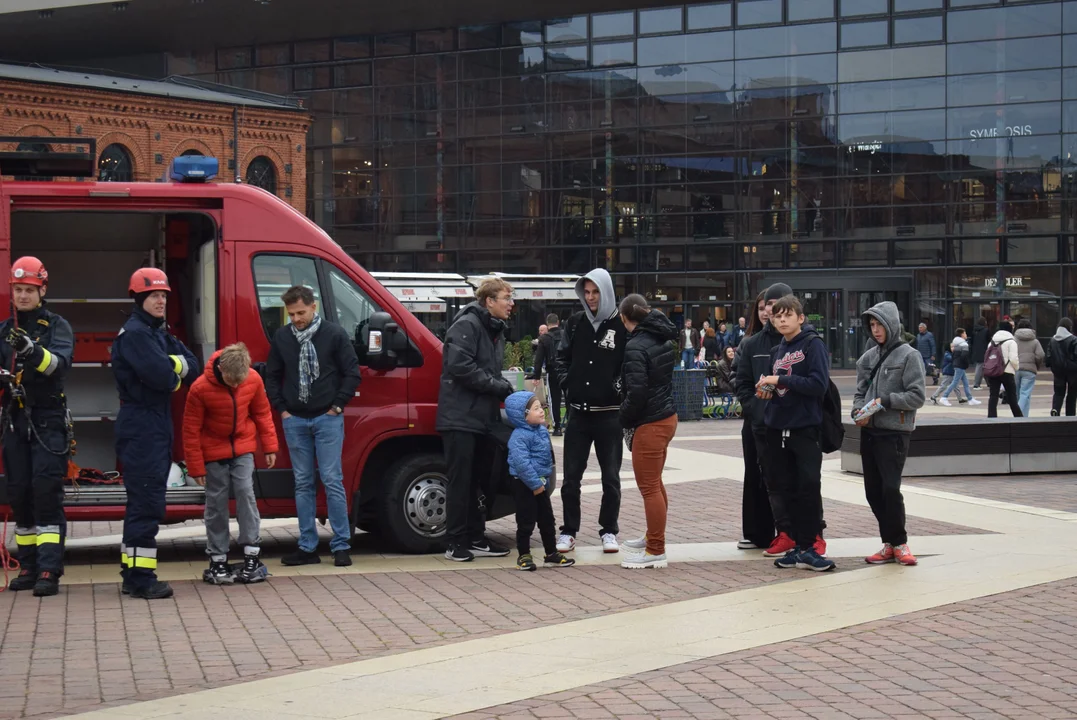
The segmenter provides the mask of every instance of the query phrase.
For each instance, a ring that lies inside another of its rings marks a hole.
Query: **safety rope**
[[[2,566],[4,575],[3,586],[0,586],[0,592],[6,591],[9,583],[9,573],[17,573],[20,569],[19,563],[7,550],[6,546],[8,514],[4,513],[3,517],[2,528],[0,531],[0,566]]]

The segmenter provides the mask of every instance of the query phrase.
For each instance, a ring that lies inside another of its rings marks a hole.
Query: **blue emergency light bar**
[[[212,157],[189,155],[174,158],[169,169],[169,178],[174,181],[191,183],[209,181],[218,174],[219,166],[218,160]]]

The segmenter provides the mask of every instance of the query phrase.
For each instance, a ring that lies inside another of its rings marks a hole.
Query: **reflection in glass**
[[[687,10],[687,30],[697,30],[714,29],[731,27],[732,22],[731,3],[726,2],[722,3],[713,3],[698,5],[688,5]]]
[[[881,46],[889,44],[889,22],[885,21],[870,22],[843,23],[841,30],[841,45],[842,49],[873,46]]]
[[[947,68],[950,75],[962,74],[1010,71],[1057,67],[1061,62],[1061,38],[1057,37],[1029,38],[949,45],[947,49]]]
[[[894,45],[903,44],[938,42],[943,41],[943,20],[941,15],[922,16],[899,19],[894,20]]]
[[[917,79],[848,84],[841,85],[839,90],[840,108],[842,113],[872,112],[890,110],[923,109],[942,107],[946,105],[946,82],[944,78],[921,78]]]
[[[1061,71],[1056,69],[979,75],[953,76],[948,79],[949,89],[948,102],[951,107],[992,103],[1034,102],[1059,100],[1061,96]]]
[[[635,33],[635,17],[632,11],[627,12],[596,14],[592,16],[592,38],[598,38],[629,36]]]
[[[788,0],[788,22],[794,22],[806,20],[833,18],[834,14],[834,0]]]
[[[948,16],[947,29],[949,42],[960,42],[998,38],[1012,38],[1056,34],[1061,21],[1061,3],[1048,3],[1050,4],[1016,5],[1006,7],[952,12]]]
[[[943,5],[943,0],[894,0],[894,11],[898,13],[925,10],[938,9],[942,9]]]
[[[639,20],[640,34],[655,34],[677,32],[682,32],[682,12],[680,7],[671,8],[639,10]]]
[[[776,24],[782,22],[782,0],[737,0],[737,21],[738,27],[766,24]]]
[[[948,130],[948,137],[956,139],[962,138],[1013,137],[1037,134],[1059,133],[1061,129],[1061,106],[1059,102],[1022,105],[988,106],[951,109],[947,112]]]
[[[840,82],[848,82],[938,76],[945,74],[946,60],[946,47],[942,45],[934,46],[912,47],[840,53],[838,69]]]
[[[842,17],[849,17],[878,14],[886,14],[888,10],[888,0],[840,0]]]
[[[813,24],[752,29],[744,29],[736,31],[736,59],[832,52],[836,50],[836,23],[820,23]]]
[[[546,25],[546,42],[559,42],[587,40],[587,15],[582,15],[573,17],[548,21]]]

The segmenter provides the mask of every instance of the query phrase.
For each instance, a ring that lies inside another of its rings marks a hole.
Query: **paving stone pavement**
[[[755,563],[681,563],[660,574],[629,574],[617,567],[590,566],[525,573],[506,569],[282,578],[251,586],[215,587],[195,582],[175,582],[176,601],[146,602],[121,597],[117,584],[66,586],[60,597],[43,601],[25,594],[0,593],[0,719],[52,717],[111,703],[121,704],[310,668],[575,620],[636,608],[804,578],[802,574],[790,576],[762,561]]]
[[[959,476],[939,478],[914,478],[907,481],[909,485],[1006,502],[1077,513],[1077,482],[1072,475],[1012,475],[1008,476]]]
[[[551,718],[758,720],[833,720],[930,718],[934,720],[1029,720],[1077,718],[1077,580],[1067,580],[816,635],[798,641],[774,644],[461,715],[454,720],[531,720]]]

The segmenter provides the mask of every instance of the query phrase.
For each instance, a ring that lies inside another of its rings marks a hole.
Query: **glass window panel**
[[[1007,237],[1007,263],[1058,263],[1058,240],[1057,236],[1039,237],[1012,237]]]
[[[738,30],[735,35],[736,58],[743,59],[781,55],[791,55],[833,52],[836,48],[836,23],[821,23],[817,24]]]
[[[736,62],[737,86],[741,88],[794,86],[799,85],[826,85],[834,82],[836,69],[833,55],[821,55],[817,56],[785,57]]]
[[[943,40],[943,20],[941,15],[921,16],[894,20],[894,34],[893,41],[895,45],[917,43],[938,42]]]
[[[783,268],[783,252],[784,246],[780,244],[745,244],[740,246],[740,257],[739,264],[741,268],[755,269],[760,268]]]
[[[546,42],[567,42],[584,40],[588,39],[587,26],[587,15],[580,15],[575,17],[552,20],[548,21],[546,27]]]
[[[685,36],[670,36],[668,37],[642,38],[637,41],[637,63],[642,66],[653,65],[669,65],[685,62]]]
[[[217,55],[217,68],[221,70],[244,68],[250,67],[252,63],[252,50],[248,47],[242,47],[240,48],[231,48],[218,50]]]
[[[909,48],[883,49],[870,51],[838,53],[838,73],[840,82],[848,82],[936,76],[945,74],[946,60],[946,49],[944,45]]]
[[[955,139],[968,138],[983,138],[1001,136],[1016,136],[1057,133],[1061,132],[1061,103],[1040,103],[1041,104],[973,107],[949,110],[947,114],[948,126],[948,136]]]
[[[888,242],[845,241],[841,243],[842,247],[842,265],[848,267],[865,267],[886,266],[888,262]]]
[[[960,42],[1001,38],[1010,38],[1053,34],[1062,23],[1061,6],[1055,2],[1048,4],[1022,5],[955,12],[949,13],[947,25],[948,39],[951,42]]]
[[[886,14],[888,11],[888,4],[889,0],[841,0],[841,13],[842,17],[850,17],[877,14]]]
[[[996,72],[1056,67],[1060,65],[1062,57],[1060,37],[1019,39],[951,45],[947,47],[947,69],[949,74]]]
[[[1056,135],[1022,137],[965,139],[948,141],[948,150],[953,171],[979,183],[994,185],[994,172],[1000,168],[1006,171],[1007,181],[1011,183],[1011,199],[1016,199],[1026,190],[1034,185],[1044,192],[1055,192],[1058,188],[1058,176],[1047,177],[1041,171],[1054,162],[1059,154],[1060,140]],[[975,188],[965,188],[960,199],[975,199],[979,191]],[[1038,177],[1032,179],[1022,168],[1035,170]],[[982,170],[988,171],[989,175],[983,175]]]
[[[402,55],[412,53],[412,36],[408,33],[402,34],[379,36],[375,39],[375,55],[379,57]]]
[[[446,29],[440,30],[429,30],[417,32],[415,36],[415,52],[420,53],[447,52],[454,50],[454,34],[452,30]]]
[[[946,106],[946,83],[944,78],[920,78],[916,79],[849,84],[841,85],[839,89],[839,106],[842,113],[853,113],[874,112],[884,110],[900,110],[923,109],[942,107]]]
[[[502,40],[504,45],[526,45],[541,44],[543,41],[543,33],[541,21],[523,21],[525,22],[506,23],[502,29]]]
[[[948,80],[949,87],[948,104],[952,107],[992,103],[1033,102],[1059,100],[1061,96],[1061,70],[1037,70],[1024,72],[1000,73],[981,75],[951,76]]]
[[[1077,65],[1077,35],[1067,35],[1062,37],[1063,57],[1063,64],[1067,66],[1072,66]]]
[[[266,45],[257,47],[256,52],[256,64],[260,66],[289,64],[291,61],[291,46],[287,43],[282,44]]]
[[[782,0],[737,0],[737,27],[766,24],[776,24],[782,22]]]
[[[1063,99],[1077,99],[1077,68],[1064,68],[1062,71],[1062,85]]]
[[[329,88],[331,84],[331,77],[329,67],[314,67],[312,68],[299,68],[294,71],[294,86],[297,91],[316,89]]]
[[[592,47],[592,66],[597,67],[620,65],[632,65],[635,61],[635,47],[633,41],[614,43],[595,43]]]
[[[996,5],[1000,4],[1000,0],[950,0],[950,7],[953,8],[981,5],[989,5],[993,4]]]
[[[942,9],[943,5],[943,0],[894,0],[894,12],[906,12],[937,9]]]
[[[639,26],[641,35],[678,32],[682,32],[682,11],[680,7],[643,10],[639,10]]]
[[[302,42],[294,44],[294,61],[297,63],[321,62],[330,60],[330,45],[328,41],[313,41],[311,42]]]
[[[997,264],[999,260],[998,245],[996,238],[972,238],[958,239],[950,239],[951,263],[956,265],[973,264]],[[971,293],[981,291],[985,286],[981,272],[976,271],[952,270],[948,272],[950,288],[952,297],[961,297],[976,296]]]
[[[731,3],[725,3],[715,3],[700,5],[688,5],[687,10],[687,30],[699,30],[725,28],[732,26],[732,20]]]
[[[370,63],[352,63],[336,66],[333,69],[334,78],[333,83],[335,87],[339,87],[369,85],[371,82],[371,70]]]
[[[885,45],[889,44],[889,21],[876,21],[874,22],[842,23],[841,31],[841,45],[842,49],[872,46]]]
[[[834,0],[788,0],[788,21],[792,22],[817,19],[828,19],[834,17]]]
[[[655,65],[673,65],[685,62],[703,62],[717,60],[731,60],[733,56],[732,32],[714,32],[697,34],[650,38],[642,38],[637,41],[637,61],[640,66]]]
[[[840,115],[838,123],[839,134],[842,144],[863,144],[877,139],[881,143],[886,143],[891,138],[926,140],[942,139],[946,131],[946,110],[939,109],[851,115]]]
[[[598,38],[628,36],[635,35],[635,16],[633,12],[628,12],[597,14],[592,16],[592,38]]]
[[[458,34],[458,47],[463,50],[475,49],[496,48],[499,44],[500,28],[496,25],[478,25],[480,26],[460,27]]]
[[[686,54],[687,63],[733,59],[733,31],[692,34],[685,36]]]
[[[894,244],[894,266],[904,266],[943,265],[945,258],[943,240],[939,239],[923,240],[896,240]]]
[[[836,247],[834,242],[816,243],[807,243],[799,242],[790,244],[789,249],[789,266],[794,268],[801,267],[805,268],[814,267],[836,267]]]
[[[588,62],[588,49],[586,45],[564,46],[555,46],[546,48],[546,60],[548,70],[553,71],[587,68]]]

